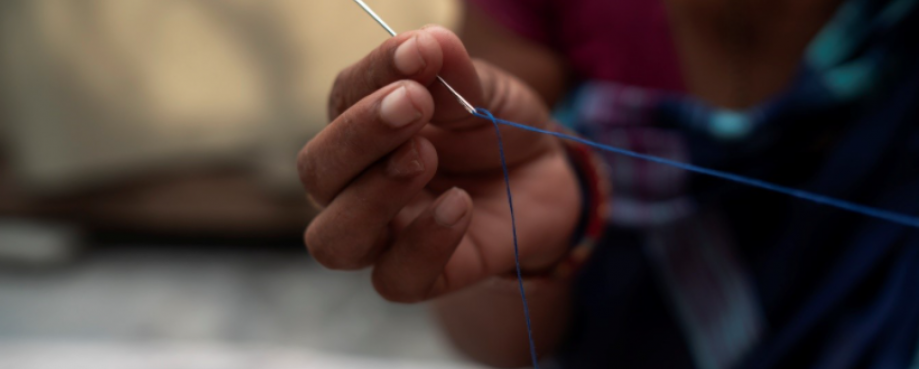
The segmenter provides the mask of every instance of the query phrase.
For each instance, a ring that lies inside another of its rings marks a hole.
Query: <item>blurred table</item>
[[[111,369],[158,368],[168,369],[301,368],[465,368],[422,305],[389,304],[374,293],[368,272],[350,273],[330,272],[309,259],[301,246],[253,248],[206,246],[151,245],[142,247],[125,244],[94,250],[63,266],[39,268],[0,268],[0,369],[76,368]]]
[[[33,369],[171,369],[177,368],[188,369],[364,369],[482,369],[477,366],[418,360],[379,359],[322,353],[300,348],[280,348],[219,345],[196,343],[165,345],[159,344],[148,344],[134,345],[114,343],[79,344],[57,343],[34,343],[8,344],[0,343],[0,368]]]

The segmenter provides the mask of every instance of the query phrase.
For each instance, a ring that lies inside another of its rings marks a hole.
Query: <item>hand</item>
[[[439,74],[475,106],[486,107],[498,117],[544,128],[552,124],[546,107],[531,89],[512,76],[485,63],[471,60],[459,38],[444,28],[428,27],[396,36],[338,75],[329,102],[330,124],[304,147],[297,160],[301,179],[313,202],[323,209],[305,232],[305,243],[315,259],[329,269],[355,270],[373,266],[373,286],[387,300],[416,303],[467,287],[489,277],[514,270],[514,259],[510,218],[493,123],[471,116],[436,79]],[[510,128],[502,128],[515,204],[523,269],[537,271],[551,266],[566,254],[580,210],[580,199],[575,177],[556,138]]]

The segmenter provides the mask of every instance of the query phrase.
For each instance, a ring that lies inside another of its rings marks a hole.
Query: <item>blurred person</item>
[[[575,0],[469,0],[459,36],[437,26],[401,33],[340,73],[329,97],[330,124],[303,148],[299,160],[300,176],[310,197],[323,210],[307,229],[304,242],[317,261],[337,271],[373,268],[372,283],[383,298],[408,303],[430,301],[447,334],[463,352],[487,364],[506,368],[529,365],[527,337],[516,287],[509,215],[492,122],[471,117],[435,79],[439,74],[475,105],[487,108],[499,118],[548,129],[564,124],[590,140],[910,214],[919,212],[919,64],[916,59],[919,12],[915,0],[779,0]],[[594,157],[583,148],[547,136],[503,128],[517,215],[522,262],[538,352],[562,368],[855,368],[904,368],[916,361],[919,312],[919,233],[906,227],[658,165],[605,154]]]

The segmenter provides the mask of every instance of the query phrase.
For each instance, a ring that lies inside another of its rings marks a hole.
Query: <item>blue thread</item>
[[[894,223],[914,228],[919,228],[919,217],[894,212],[858,204],[847,201],[775,184],[726,172],[715,170],[635,152],[597,143],[577,137],[528,126],[518,123],[495,118],[491,113],[484,109],[478,109],[474,115],[480,118],[489,120],[496,124],[501,124],[525,130],[554,136],[559,138],[574,141],[598,149],[652,162],[658,163],[750,186],[759,188],[778,193],[845,210],[870,217],[881,219]]]
[[[495,118],[490,111],[482,108],[477,108],[474,116],[491,121],[495,127],[500,157],[506,188],[512,227],[516,271],[529,341],[531,358],[535,369],[539,368],[528,304],[524,287],[520,261],[516,222],[508,170],[502,137],[499,125],[505,125],[533,132],[541,133],[576,142],[598,149],[670,166],[701,174],[707,175],[730,181],[779,193],[863,215],[884,220],[914,228],[919,228],[919,218],[907,215],[862,205],[771,183],[726,172],[715,170],[635,152],[597,143],[573,136],[528,126],[518,123]]]
[[[509,172],[505,157],[503,141],[498,120],[487,110],[478,108],[475,115],[489,120],[493,122],[495,128],[501,164],[503,172],[511,218],[516,271],[518,282],[519,291],[521,296],[530,348],[531,359],[535,369],[539,369],[538,361],[533,334],[528,304],[524,287],[521,267],[515,215],[509,177]],[[482,116],[480,112],[485,113]]]

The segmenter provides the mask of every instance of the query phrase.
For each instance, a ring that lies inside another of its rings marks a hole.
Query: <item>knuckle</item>
[[[378,68],[371,67],[369,68],[364,68],[362,71],[361,76],[363,83],[367,86],[376,87],[381,85],[377,82],[379,78],[379,72]],[[373,65],[377,65],[380,63],[377,61],[380,58],[375,58]]]
[[[329,242],[333,237],[329,237],[328,233],[321,230],[322,226],[312,225],[305,231],[304,240],[307,248],[314,260],[328,269],[337,270],[358,270],[366,267],[371,264],[367,256],[356,247],[349,247],[344,243]]]
[[[309,190],[315,181],[315,165],[310,157],[311,151],[310,143],[304,146],[298,154],[297,159],[297,167],[299,176],[303,185]]]
[[[392,78],[401,74],[398,70],[393,62],[397,44],[395,43],[389,44],[393,39],[389,39],[387,44],[383,45],[372,52],[367,56],[368,67],[363,69],[362,77],[363,81],[366,85],[378,88],[383,86],[388,78]]]
[[[346,93],[347,89],[347,75],[350,69],[346,69],[338,74],[334,80],[332,89],[329,96],[327,111],[328,119],[330,122],[334,120],[344,112],[349,107],[349,100]]]
[[[314,259],[322,265],[326,265],[326,263],[330,258],[329,253],[325,251],[327,247],[324,242],[324,239],[317,228],[314,221],[307,229],[304,235],[304,242],[308,251]]]
[[[408,304],[423,302],[423,297],[421,293],[416,293],[404,287],[404,284],[386,277],[381,273],[379,268],[374,270],[372,278],[373,287],[381,297],[390,302]]]
[[[320,188],[320,178],[317,174],[317,168],[315,159],[311,153],[311,148],[310,144],[307,144],[298,155],[297,160],[298,175],[304,189],[310,197],[318,203],[323,204],[325,200]]]

